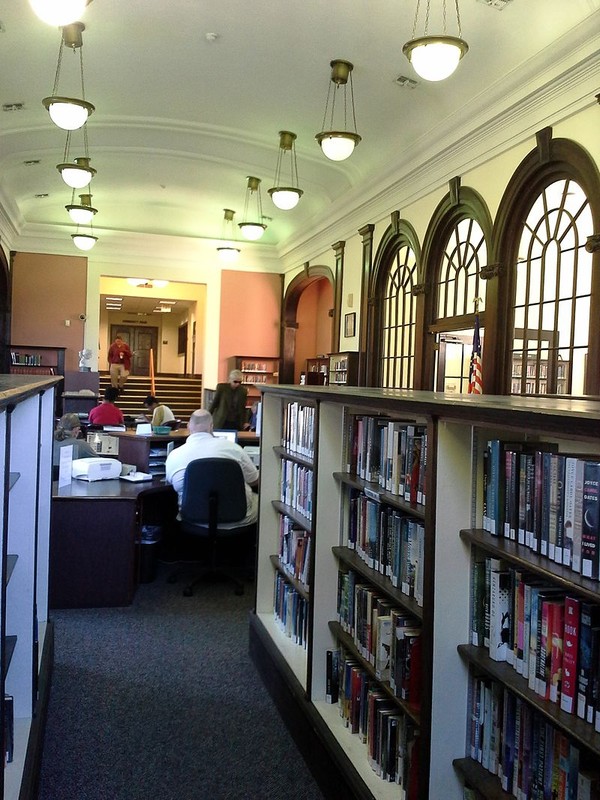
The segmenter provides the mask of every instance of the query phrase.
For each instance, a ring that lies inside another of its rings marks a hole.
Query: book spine
[[[508,571],[492,570],[490,577],[490,618],[489,651],[490,658],[496,661],[505,661],[507,657],[507,651],[509,628],[509,609],[510,577]]]
[[[583,576],[598,580],[598,575],[599,528],[600,508],[600,463],[596,462],[586,461],[584,467],[582,520],[581,559],[581,572]]]
[[[578,598],[568,595],[565,599],[563,646],[562,684],[560,698],[560,708],[567,713],[574,714],[575,704],[577,680],[580,614],[580,602]]]

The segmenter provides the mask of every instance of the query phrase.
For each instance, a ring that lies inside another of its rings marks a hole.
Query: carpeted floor
[[[252,604],[253,586],[248,583],[245,595],[237,598],[227,584],[205,584],[192,599],[181,597],[182,582],[173,586],[164,581],[169,568],[162,566],[155,582],[140,585],[131,608],[52,611],[55,627],[55,662],[44,749],[39,800],[242,800],[253,798],[280,800],[322,800],[321,794],[248,657],[248,613]]]

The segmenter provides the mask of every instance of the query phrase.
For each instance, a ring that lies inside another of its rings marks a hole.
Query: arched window
[[[373,354],[371,384],[385,388],[415,388],[415,363],[417,308],[416,288],[418,283],[417,265],[420,257],[420,249],[416,233],[408,222],[399,218],[399,213],[395,212],[392,223],[382,238],[376,254],[370,305],[372,313],[368,349]]]
[[[416,260],[414,252],[408,244],[403,244],[399,248],[387,272],[382,299],[383,305],[380,356],[380,386],[386,388],[413,388],[415,347],[416,300],[412,290],[416,284]]]
[[[586,239],[593,233],[593,222],[589,201],[581,186],[571,179],[560,179],[547,185],[531,205],[520,233],[513,306],[514,320],[511,356],[511,394],[584,394],[589,341],[592,282],[592,255],[585,250]]]
[[[481,312],[485,306],[485,282],[480,279],[480,269],[487,264],[487,247],[483,229],[477,220],[472,218],[463,218],[456,223],[450,233],[445,246],[437,282],[437,320],[438,324],[445,320],[472,313],[477,303]]]

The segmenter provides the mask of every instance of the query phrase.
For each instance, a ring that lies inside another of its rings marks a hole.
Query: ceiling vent
[[[25,111],[25,104],[22,102],[18,102],[16,103],[7,103],[3,104],[2,109],[5,112],[10,112]]]
[[[416,81],[412,79],[402,75],[400,75],[395,79],[395,83],[402,88],[414,89],[418,85]]]

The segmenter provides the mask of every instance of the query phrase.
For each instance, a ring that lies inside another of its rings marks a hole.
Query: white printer
[[[72,477],[84,480],[90,481],[119,478],[121,474],[122,465],[120,461],[112,458],[99,458],[88,458],[74,459],[72,462]]]

